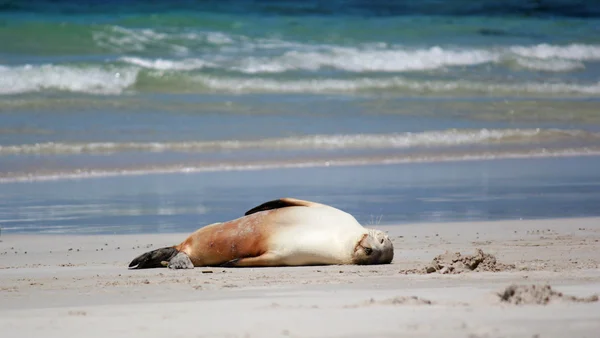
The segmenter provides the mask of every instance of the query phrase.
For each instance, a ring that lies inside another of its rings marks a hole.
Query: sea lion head
[[[367,229],[367,233],[363,235],[356,245],[352,256],[354,264],[366,265],[383,264],[388,264],[392,262],[394,253],[393,250],[393,244],[387,235],[382,231],[374,229]]]

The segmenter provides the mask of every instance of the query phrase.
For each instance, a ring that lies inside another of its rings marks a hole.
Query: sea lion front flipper
[[[227,267],[262,267],[277,266],[281,265],[281,260],[279,256],[273,253],[268,253],[270,252],[255,257],[237,258],[229,261],[220,266]]]
[[[192,269],[195,267],[194,266],[190,259],[188,255],[183,252],[179,252],[172,258],[171,258],[167,265],[168,268],[173,269]]]
[[[282,198],[280,199],[272,200],[264,203],[250,210],[245,213],[246,216],[257,212],[276,209],[295,206],[313,207],[320,206],[324,206],[321,204],[309,201],[291,198]]]

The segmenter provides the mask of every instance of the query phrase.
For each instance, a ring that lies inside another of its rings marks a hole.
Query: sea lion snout
[[[355,264],[369,265],[378,264],[389,264],[393,259],[393,244],[387,235],[383,231],[372,229],[368,229],[367,235],[365,233],[356,246],[353,255],[353,260]]]

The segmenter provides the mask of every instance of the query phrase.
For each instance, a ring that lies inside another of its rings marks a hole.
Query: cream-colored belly
[[[285,265],[347,264],[352,263],[352,254],[357,243],[367,231],[358,223],[354,217],[340,210],[330,207],[294,207],[283,210],[275,219],[274,231],[269,241],[269,252],[275,255],[280,262]]]

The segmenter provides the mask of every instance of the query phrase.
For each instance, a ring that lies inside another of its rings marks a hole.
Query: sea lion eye
[[[365,253],[367,256],[371,254],[373,250],[371,248],[365,247],[364,249]]]

